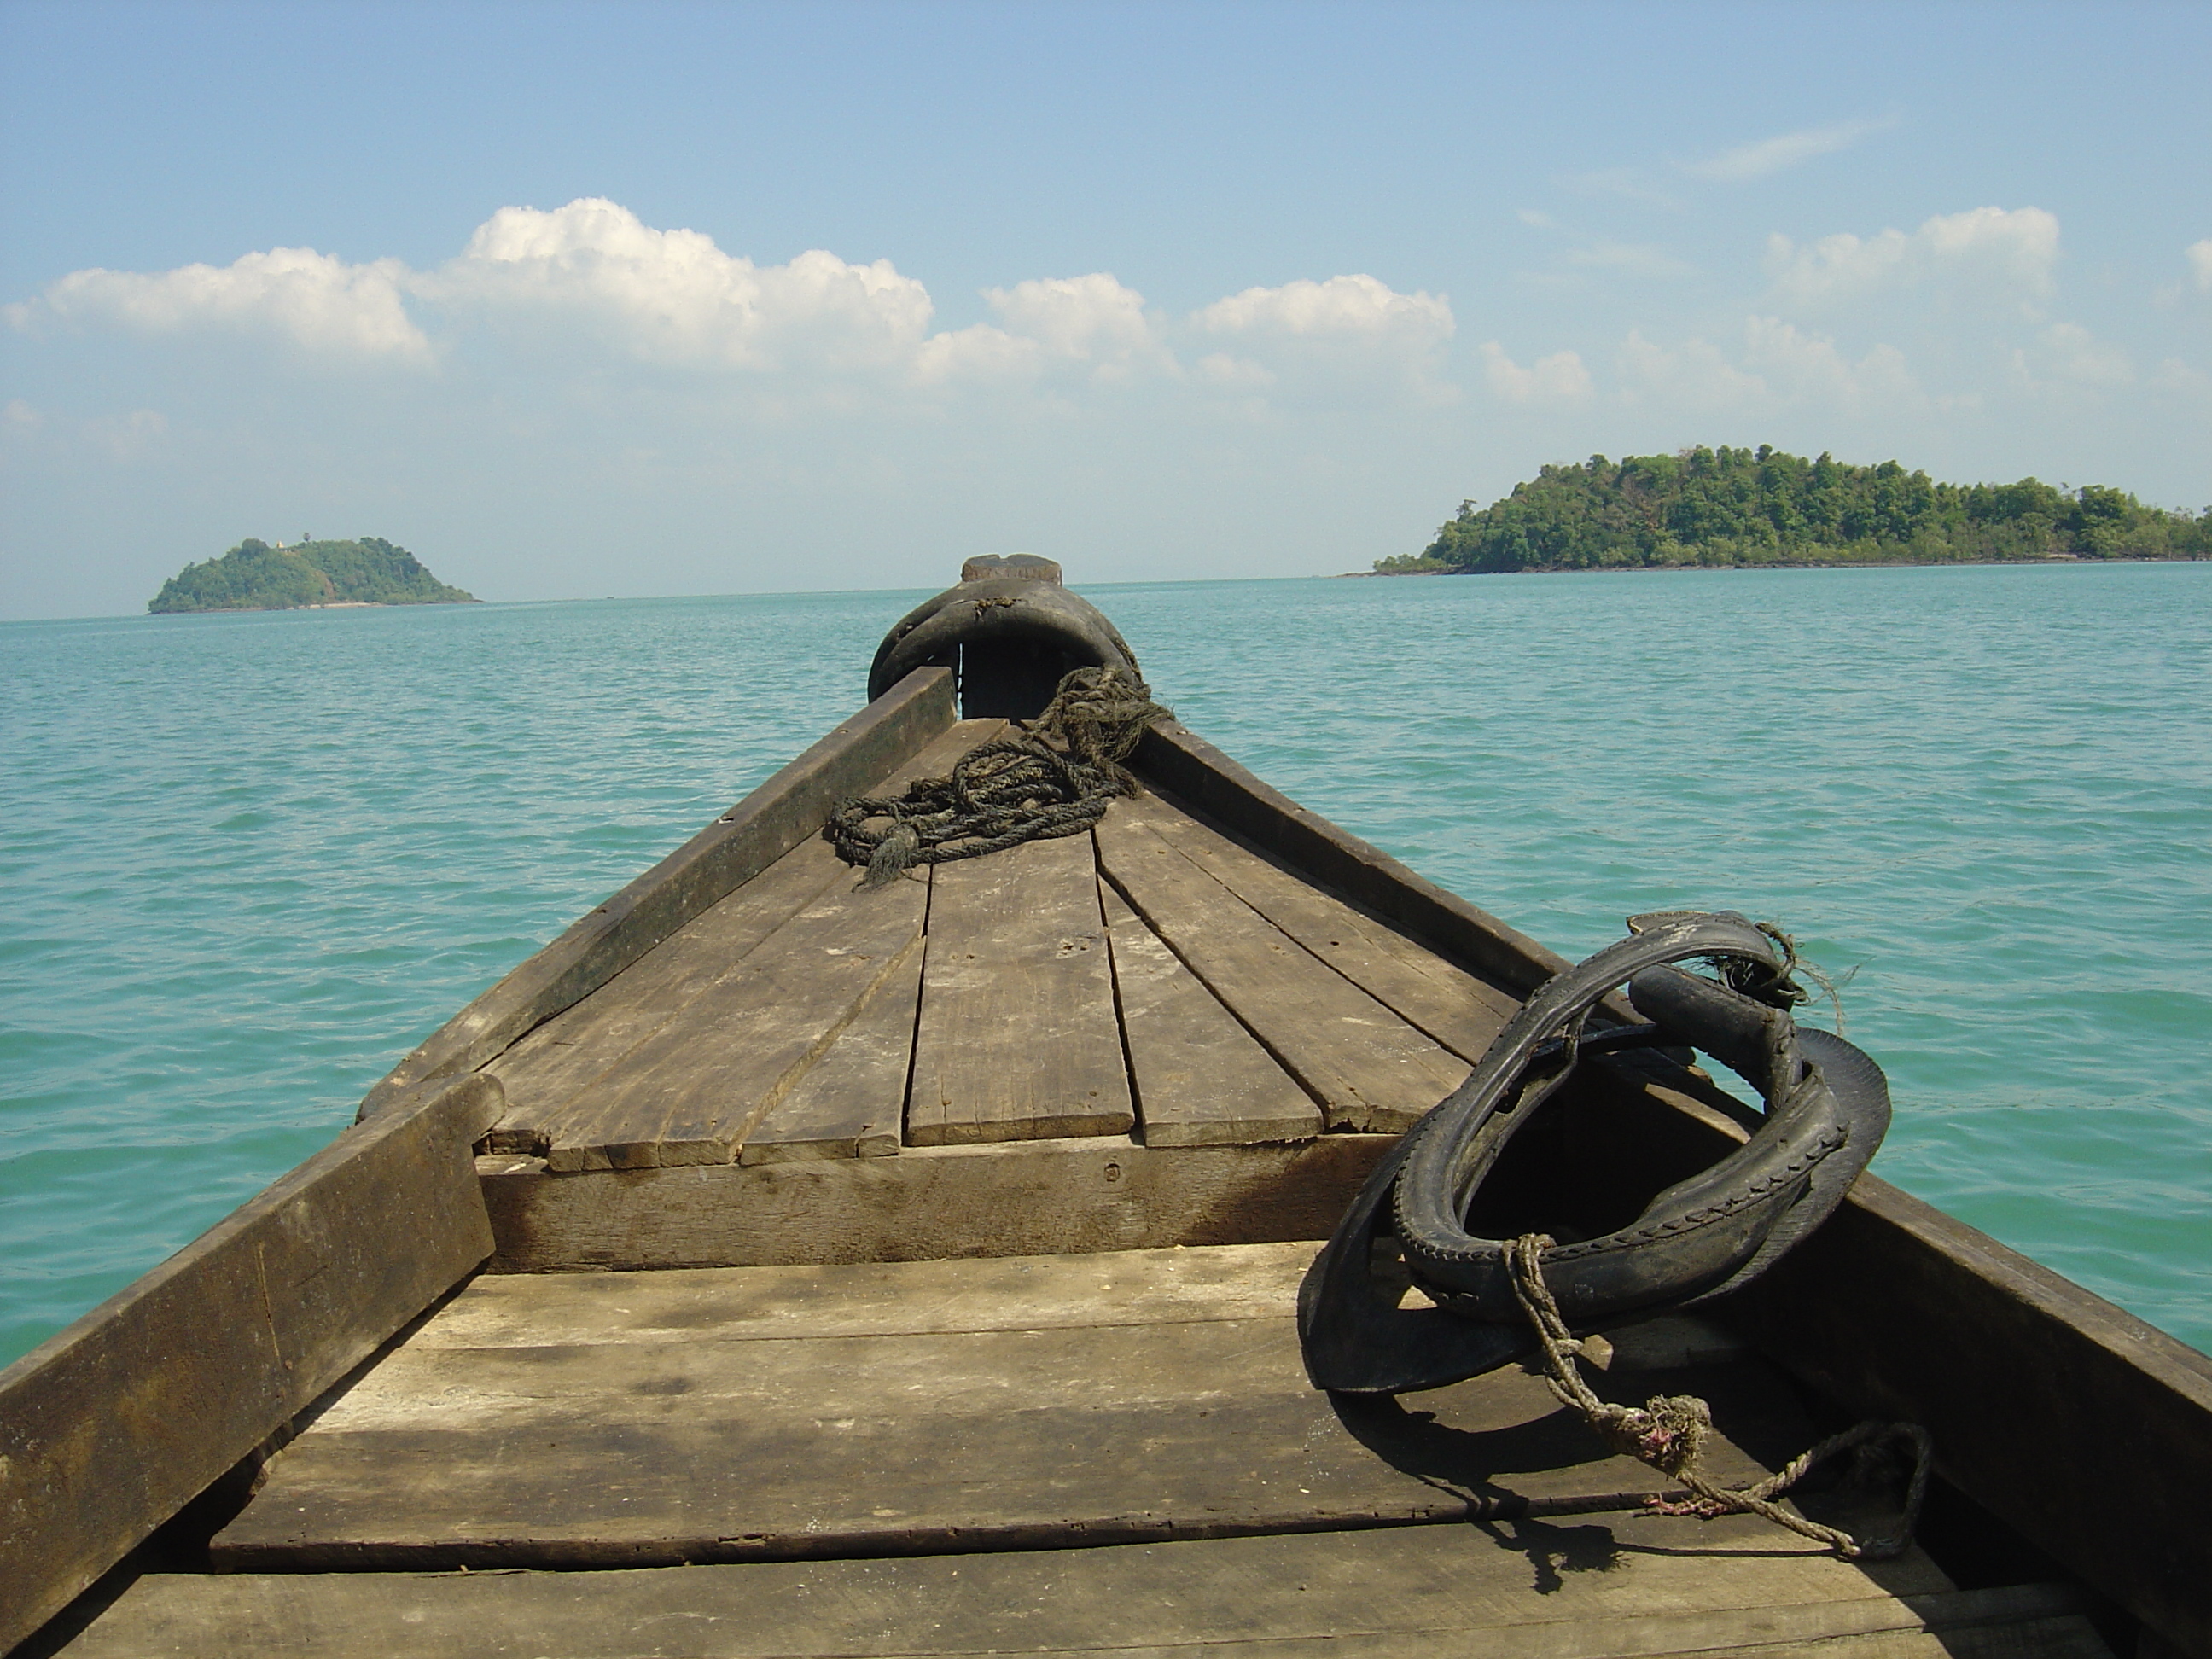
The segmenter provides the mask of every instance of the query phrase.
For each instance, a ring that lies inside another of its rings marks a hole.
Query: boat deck
[[[1656,1477],[1607,1449],[1518,1367],[1403,1401],[1330,1399],[1305,1385],[1294,1331],[1295,1289],[1312,1246],[1278,1244],[955,1261],[479,1278],[337,1398],[270,1464],[263,1487],[213,1541],[210,1574],[147,1574],[65,1651],[74,1659],[270,1651],[396,1655],[730,1656],[1236,1651],[1247,1655],[1766,1653],[1812,1644],[1843,1655],[2104,1655],[2074,1593],[2039,1584],[1960,1590],[1922,1553],[1864,1568],[1747,1516],[1709,1522],[1639,1513]],[[1599,1385],[1620,1399],[1692,1389],[1712,1401],[1723,1433],[1715,1471],[1747,1480],[1802,1447],[1814,1431],[1781,1375],[1707,1327],[1674,1318],[1618,1334]]]
[[[1097,832],[933,868],[873,892],[811,838],[489,1066],[507,1099],[483,1168],[507,1267],[641,1263],[658,1269],[479,1275],[316,1412],[208,1548],[207,1572],[146,1575],[66,1651],[76,1658],[268,1650],[594,1656],[1237,1652],[1247,1655],[1760,1653],[1813,1643],[1852,1655],[2105,1655],[2074,1591],[2038,1583],[1960,1589],[1923,1553],[1863,1568],[1759,1522],[1644,1515],[1662,1477],[1609,1449],[1518,1366],[1403,1401],[1323,1395],[1303,1375],[1294,1318],[1299,1278],[1379,1148],[1459,1082],[1516,1001],[1156,793],[1115,803]],[[1751,1481],[1819,1437],[1790,1383],[1717,1328],[1677,1317],[1617,1334],[1600,1386],[1621,1400],[1692,1389],[1717,1410],[1716,1475]],[[942,770],[999,723],[965,721],[885,782]],[[1023,1252],[1042,1236],[1079,1253]]]
[[[1514,998],[1281,869],[1157,795],[1116,802],[1097,831],[916,871],[878,890],[854,890],[854,875],[818,837],[805,841],[580,1004],[546,1023],[492,1065],[510,1103],[491,1145],[555,1174],[883,1156],[916,1147],[1094,1136],[1127,1137],[1153,1147],[1303,1142],[1328,1131],[1398,1131],[1455,1086],[1516,1005]],[[957,725],[881,787],[941,772],[1004,723],[975,720]]]

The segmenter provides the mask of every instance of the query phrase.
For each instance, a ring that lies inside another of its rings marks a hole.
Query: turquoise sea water
[[[1729,907],[1783,922],[1845,987],[1850,1032],[1888,1069],[1899,1112],[1876,1170],[2198,1346],[2212,1340],[2212,565],[2124,565],[1178,584],[1091,588],[1184,720],[1274,784],[1572,957],[1607,943],[1632,911]],[[0,626],[0,1361],[26,1351],[327,1141],[377,1076],[470,997],[853,709],[876,639],[920,594],[873,593],[125,619]]]

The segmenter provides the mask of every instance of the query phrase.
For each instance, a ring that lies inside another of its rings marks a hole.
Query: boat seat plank
[[[1155,794],[1117,803],[1115,810],[1152,830],[1280,929],[1409,1023],[1471,1065],[1520,1006],[1515,995],[1446,961],[1434,952],[1279,866]]]
[[[1398,1131],[1406,1128],[1464,1080],[1468,1066],[1296,942],[1116,802],[1096,831],[1102,867],[1122,896],[1183,962],[1322,1104],[1329,1128]]]
[[[841,883],[849,887],[853,874],[825,842],[811,836],[586,1000],[541,1026],[485,1068],[499,1076],[508,1094],[509,1109],[489,1139],[492,1150],[540,1152],[552,1173],[652,1164],[659,1161],[641,1152],[615,1152],[608,1135],[607,1073],[642,1042],[684,1018],[696,1000],[735,975],[751,954],[805,908]],[[1003,730],[1003,720],[958,721],[872,787],[878,793],[896,792],[917,777],[944,774],[967,750]],[[694,1161],[679,1152],[665,1162]]]
[[[1846,1659],[1958,1655],[2109,1659],[2070,1588],[2045,1584],[1958,1591],[1917,1559],[1864,1569],[1740,1516],[1705,1523],[1676,1517],[1607,1516],[1462,1526],[1398,1528],[1027,1552],[570,1572],[169,1575],[143,1578],[64,1652],[72,1659],[333,1651],[434,1659],[499,1654],[608,1659],[674,1656],[775,1659],[834,1653],[862,1659],[995,1653],[1237,1655],[1374,1659],[1411,1652],[1494,1659],[1830,1650]]]
[[[1085,834],[1026,843],[988,856],[935,866],[907,1127],[909,1144],[932,1146],[1127,1133],[1133,1125],[1133,1110],[1116,1010],[1091,838]]]
[[[632,1278],[605,1292],[578,1283],[544,1341],[465,1347],[410,1342],[368,1372],[270,1462],[266,1484],[213,1546],[225,1571],[620,1565],[1006,1548],[1632,1507],[1657,1488],[1652,1471],[1610,1453],[1528,1373],[1515,1367],[1409,1401],[1334,1401],[1309,1387],[1300,1364],[1285,1250],[1231,1247],[1041,1264],[1064,1310],[1048,1323],[1017,1296],[1004,1322],[980,1322],[988,1293],[957,1297],[963,1271],[994,1286],[1019,1270],[1007,1261],[702,1271],[686,1275],[686,1306],[659,1305],[639,1324]],[[1791,1393],[1759,1361],[1685,1370],[1606,1373],[1597,1386],[1626,1400],[1691,1386],[1712,1401],[1721,1430],[1712,1468],[1720,1480],[1751,1480],[1813,1437]],[[847,1287],[883,1312],[817,1334],[724,1335],[778,1300],[828,1309]],[[976,1329],[916,1329],[897,1292],[962,1304]],[[1192,1279],[1209,1276],[1215,1314],[1188,1306]],[[439,1316],[465,1322],[482,1280]],[[1236,1307],[1225,1284],[1250,1281]]]
[[[1156,1147],[1298,1141],[1310,1139],[1322,1129],[1322,1114],[1310,1097],[1109,885],[1102,892],[1116,989],[1145,1145]]]
[[[771,1106],[739,1148],[738,1162],[744,1164],[813,1159],[894,1155],[899,1149],[921,985],[921,952],[911,951],[903,964],[878,988],[842,1036],[781,1101]]]

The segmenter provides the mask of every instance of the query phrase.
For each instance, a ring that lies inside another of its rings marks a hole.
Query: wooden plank
[[[1108,1136],[973,1147],[909,1148],[896,1158],[623,1171],[580,1177],[526,1172],[486,1176],[484,1188],[500,1248],[491,1270],[501,1273],[915,1260],[1310,1239],[1326,1237],[1390,1140],[1389,1136],[1328,1135],[1304,1144],[1154,1149]]]
[[[1518,1000],[1382,923],[1371,920],[1301,877],[1287,872],[1155,795],[1117,802],[1113,810],[1153,830],[1272,922],[1416,1028],[1472,1065],[1518,1008]]]
[[[1465,1079],[1467,1066],[1297,944],[1148,828],[1119,813],[1118,803],[1096,830],[1103,870],[1150,927],[1322,1105],[1329,1127],[1396,1131],[1408,1127]]]
[[[921,981],[921,960],[917,951],[887,980],[819,1061],[804,1075],[781,1102],[771,1107],[742,1143],[738,1161],[749,1164],[811,1159],[887,1156],[898,1153]]]
[[[702,1341],[1082,1328],[1119,1323],[1192,1323],[1276,1316],[1291,1304],[1317,1246],[1304,1242],[951,1261],[789,1266],[773,1269],[705,1269],[480,1276],[409,1337],[410,1349],[539,1347],[687,1338]]]
[[[393,1098],[384,1113],[358,1126],[140,1279],[0,1373],[0,1650],[21,1639],[483,1261],[493,1247],[470,1147],[500,1109],[496,1082],[473,1079]]]
[[[623,1053],[672,1018],[695,996],[726,974],[784,923],[841,879],[850,882],[850,870],[825,842],[813,838],[793,848],[766,871],[698,916],[600,989],[534,1030],[485,1068],[505,1085],[510,1108],[489,1139],[493,1150],[544,1152],[560,1132],[562,1118],[575,1109],[577,1095]]]
[[[1853,1411],[1918,1420],[1931,1429],[1943,1474],[2084,1581],[2107,1594],[2186,1653],[2212,1653],[2212,1586],[2203,1572],[2212,1544],[2212,1358],[1877,1178],[1862,1176],[1843,1208],[1770,1273],[1731,1300],[1729,1315],[1737,1329]]]
[[[1131,763],[1140,776],[1286,865],[1406,931],[1451,960],[1517,996],[1525,996],[1569,964],[1565,958],[1274,789],[1176,721],[1158,721],[1147,727]]]
[[[872,994],[918,948],[928,894],[925,880],[902,880],[873,890],[828,890],[647,1039],[614,1060],[559,1126],[545,1156],[552,1171],[729,1164],[739,1142],[830,1047]]]
[[[2080,1621],[2081,1599],[2060,1586],[1959,1591],[1895,1571],[1867,1571],[1732,1519],[1704,1524],[1677,1519],[1604,1517],[1564,1524],[1419,1528],[1011,1553],[568,1573],[164,1577],[143,1580],[68,1651],[70,1659],[357,1651],[436,1659],[503,1653],[594,1659],[714,1654],[719,1659],[792,1659],[829,1653],[865,1659],[981,1654],[1193,1654],[1465,1655],[1481,1659],[1563,1659],[1838,1644],[1878,1636],[1939,1636],[1962,1642],[2030,1622]],[[2100,1647],[2014,1648],[2014,1653],[2106,1659]]]
[[[692,1002],[740,973],[748,957],[801,911],[853,885],[853,872],[819,837],[805,842],[592,995],[532,1033],[489,1067],[509,1086],[510,1112],[491,1139],[493,1150],[518,1150],[545,1155],[557,1171],[607,1167],[603,1077],[643,1041],[681,1018]],[[1003,720],[958,721],[869,788],[894,793],[916,777],[943,774],[970,749],[1003,731]]]
[[[1255,1265],[1280,1299],[1268,1316],[1133,1322],[1121,1304],[1153,1264],[1139,1251],[1103,1284],[1063,1274],[1070,1306],[1090,1310],[1088,1322],[1048,1327],[711,1340],[684,1328],[625,1331],[625,1341],[399,1349],[362,1378],[270,1463],[264,1488],[215,1542],[213,1559],[224,1569],[609,1565],[1010,1547],[1629,1507],[1665,1483],[1643,1466],[1609,1453],[1533,1375],[1513,1367],[1403,1403],[1322,1396],[1305,1382],[1291,1311],[1294,1293],[1264,1259]],[[1723,1441],[1713,1455],[1717,1478],[1742,1480],[1800,1449],[1814,1433],[1772,1372],[1749,1362],[1700,1372],[1605,1374],[1595,1385],[1628,1400],[1689,1382],[1712,1402]],[[835,1297],[841,1271],[810,1269],[801,1280],[816,1297]],[[712,1287],[702,1287],[703,1324],[721,1320]],[[790,1270],[754,1269],[771,1295]],[[848,1272],[880,1285],[880,1267]]]
[[[926,1146],[1127,1133],[1134,1120],[1114,999],[1112,973],[1097,891],[1096,854],[1089,835],[1029,842],[990,856],[936,866],[906,1132],[910,1144]]]
[[[1103,891],[1119,1006],[1145,1144],[1157,1147],[1304,1140],[1321,1133],[1322,1117],[1315,1103],[1110,887]]]
[[[733,808],[609,898],[470,1004],[406,1057],[370,1091],[361,1109],[365,1118],[392,1093],[427,1080],[476,1071],[545,1021],[579,1002],[690,921],[815,833],[837,801],[865,790],[954,722],[952,675],[945,669],[927,669],[908,676],[773,775]]]

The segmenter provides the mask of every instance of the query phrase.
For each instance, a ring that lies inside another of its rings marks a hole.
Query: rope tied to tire
[[[1516,1297],[1538,1334],[1543,1354],[1545,1380],[1554,1396],[1577,1413],[1609,1446],[1677,1480],[1693,1495],[1686,1500],[1651,1498],[1646,1506],[1654,1513],[1712,1518],[1729,1513],[1751,1513],[1828,1547],[1847,1559],[1892,1559],[1908,1548],[1924,1500],[1932,1461],[1932,1438],[1920,1425],[1868,1420],[1820,1441],[1763,1480],[1740,1488],[1718,1486],[1704,1473],[1701,1462],[1714,1425],[1711,1408],[1705,1400],[1692,1395],[1653,1395],[1640,1408],[1603,1401],[1585,1382],[1576,1363],[1582,1352],[1542,1276],[1541,1253],[1555,1243],[1548,1235],[1528,1233],[1509,1243],[1507,1258]],[[1914,1461],[1899,1528],[1893,1534],[1863,1539],[1786,1510],[1775,1502],[1819,1465],[1846,1452],[1864,1452],[1899,1439],[1911,1447]]]
[[[911,866],[978,857],[1031,841],[1081,834],[1096,826],[1114,799],[1138,793],[1136,781],[1122,764],[1152,723],[1173,713],[1152,700],[1148,686],[1129,668],[1078,667],[1061,678],[1049,703],[1033,720],[1012,723],[1009,732],[975,747],[955,763],[948,776],[918,780],[896,798],[859,797],[842,802],[830,813],[822,834],[845,862],[866,869],[862,889],[880,887],[903,876]]]
[[[1691,1496],[1661,1509],[1694,1515],[1753,1512],[1857,1559],[1881,1559],[1905,1548],[1929,1480],[1929,1436],[1915,1425],[1864,1423],[1822,1442],[1766,1480],[1741,1489],[1717,1486],[1701,1469],[1713,1422],[1706,1403],[1692,1396],[1655,1396],[1638,1408],[1601,1401],[1576,1370],[1577,1337],[1706,1303],[1759,1276],[1832,1213],[1879,1145],[1890,1116],[1886,1082],[1873,1060],[1839,1036],[1797,1027],[1789,1011],[1807,996],[1790,975],[1801,966],[1786,934],[1729,913],[1668,912],[1631,918],[1629,937],[1546,981],[1498,1035],[1461,1086],[1430,1111],[1383,1158],[1304,1278],[1297,1305],[1302,1347],[1310,1380],[1332,1392],[1397,1394],[1444,1386],[1519,1359],[1538,1358],[1553,1392],[1610,1445],[1680,1482]],[[1632,1219],[1597,1236],[1480,1237],[1468,1219],[1508,1144],[1587,1062],[1619,1065],[1639,1048],[1700,1048],[1756,1088],[1763,1111],[1729,1103],[1748,1138],[1711,1167],[1664,1188]],[[1793,1515],[1773,1501],[1826,1458],[1902,1439],[1917,1453],[1901,1532],[1863,1540]],[[1397,1255],[1419,1297],[1376,1265]],[[1636,1020],[1608,997],[1625,983]],[[1674,964],[1707,965],[1711,979]]]

